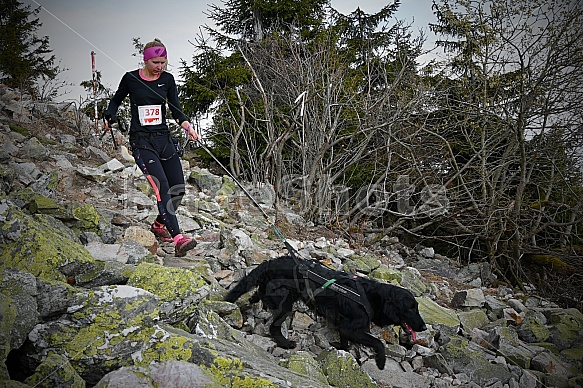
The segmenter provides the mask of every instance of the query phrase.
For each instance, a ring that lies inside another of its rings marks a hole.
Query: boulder
[[[455,373],[464,373],[472,376],[472,381],[476,383],[480,386],[490,386],[494,383],[507,384],[512,377],[511,373],[506,365],[501,363],[496,362],[496,356],[475,344],[459,336],[452,336],[448,342],[439,349],[443,357],[452,368]]]

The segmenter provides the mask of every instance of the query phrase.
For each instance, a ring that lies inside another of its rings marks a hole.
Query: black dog
[[[316,262],[303,260],[288,256],[284,256],[261,264],[240,281],[225,297],[225,301],[234,302],[243,294],[258,286],[258,290],[249,301],[255,303],[261,300],[264,306],[274,311],[273,322],[270,327],[270,334],[278,345],[283,348],[295,348],[295,342],[288,340],[282,335],[281,327],[286,318],[292,313],[293,302],[301,298],[329,321],[335,325],[340,335],[340,342],[337,347],[346,350],[348,346],[348,341],[372,347],[376,353],[376,363],[379,369],[383,369],[385,365],[385,347],[381,341],[369,334],[371,321],[381,327],[389,325],[401,325],[415,342],[416,331],[426,331],[426,325],[419,313],[417,303],[412,293],[403,288],[329,269]]]

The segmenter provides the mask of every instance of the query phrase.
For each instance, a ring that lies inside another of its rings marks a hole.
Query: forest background
[[[410,24],[393,18],[401,3],[389,3],[372,15],[359,9],[347,15],[338,12],[325,0],[224,0],[221,5],[209,5],[208,16],[215,24],[193,39],[193,57],[180,63],[180,97],[185,113],[195,121],[213,117],[205,132],[206,144],[237,179],[273,186],[280,202],[293,207],[306,219],[344,233],[354,245],[394,235],[406,244],[432,246],[436,252],[464,263],[488,261],[501,281],[523,289],[533,286],[566,306],[581,307],[583,299],[582,141],[583,7],[579,1],[548,2],[537,0],[435,0],[432,8],[437,21],[429,26],[437,38],[435,46],[446,54],[425,64],[418,59],[427,52],[425,36],[414,33]],[[0,1],[0,81],[33,93],[38,100],[50,101],[58,94],[59,84],[52,83],[61,70],[51,55],[48,37],[38,37],[38,10],[14,0]],[[113,93],[100,82],[100,74],[82,84],[89,90],[95,87],[96,101],[79,101],[79,109],[92,118],[95,102],[102,108]],[[78,128],[78,135],[90,137],[91,128]],[[137,37],[133,42],[137,53],[143,45]],[[120,120],[127,119],[127,109],[121,111]],[[199,157],[209,157],[200,149]]]

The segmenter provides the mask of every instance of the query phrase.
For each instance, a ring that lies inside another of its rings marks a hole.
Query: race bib
[[[147,105],[143,106],[138,106],[139,119],[141,126],[155,125],[162,124],[162,112],[161,105]]]

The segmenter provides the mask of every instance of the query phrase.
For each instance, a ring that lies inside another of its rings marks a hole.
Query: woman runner
[[[165,120],[167,103],[174,119],[184,129],[191,140],[198,141],[200,138],[187,118],[182,111],[178,98],[177,87],[173,75],[165,71],[167,63],[167,50],[160,40],[156,39],[144,46],[143,56],[144,68],[125,73],[104,115],[106,119],[105,128],[109,130],[111,125],[116,121],[117,110],[125,97],[129,95],[131,108],[131,122],[129,132],[132,155],[154,190],[159,214],[150,229],[161,241],[173,242],[175,247],[175,256],[183,256],[196,246],[196,240],[182,235],[177,220],[176,211],[185,193],[185,182],[181,163]]]

